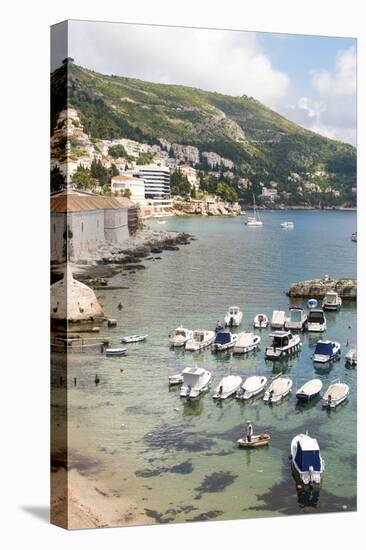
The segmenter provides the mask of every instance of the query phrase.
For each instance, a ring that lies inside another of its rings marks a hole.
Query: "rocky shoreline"
[[[290,297],[302,298],[310,298],[310,297],[318,299],[323,298],[328,291],[336,291],[342,299],[346,300],[355,301],[357,298],[357,280],[350,278],[334,278],[327,275],[321,279],[314,279],[300,282],[292,283],[289,288],[286,294]]]
[[[213,216],[238,216],[242,214],[241,206],[238,203],[232,204],[221,202],[210,203],[205,201],[191,201],[187,202],[183,201],[174,201],[172,211],[172,215],[181,216],[190,215]]]

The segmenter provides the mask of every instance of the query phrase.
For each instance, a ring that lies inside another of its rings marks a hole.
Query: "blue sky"
[[[69,21],[69,53],[79,65],[107,74],[114,74],[170,84],[181,84],[232,95],[244,95],[252,96],[296,123],[326,136],[356,145],[356,39],[344,38],[247,32],[192,28],[81,21]]]

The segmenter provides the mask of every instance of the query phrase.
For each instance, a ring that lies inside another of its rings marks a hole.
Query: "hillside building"
[[[137,204],[145,204],[145,183],[144,179],[134,176],[126,174],[120,174],[122,175],[115,176],[111,178],[111,189],[112,193],[117,192],[123,192],[127,190],[132,194],[130,196],[131,200]]]

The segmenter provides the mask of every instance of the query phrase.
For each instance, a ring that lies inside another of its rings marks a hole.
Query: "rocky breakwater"
[[[288,297],[320,298],[323,298],[328,291],[336,291],[343,300],[357,300],[357,280],[350,278],[334,278],[326,275],[323,279],[315,279],[294,283],[291,284],[287,292]]]
[[[238,216],[242,214],[241,208],[238,203],[230,204],[232,203],[219,202],[195,201],[174,201],[173,208],[173,215],[181,216],[184,215],[218,216]]]

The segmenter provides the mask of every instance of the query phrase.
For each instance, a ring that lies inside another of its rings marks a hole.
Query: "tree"
[[[108,152],[111,157],[115,158],[119,158],[121,157],[126,158],[128,157],[127,153],[125,149],[122,144],[119,144],[109,147]]]
[[[192,199],[196,199],[197,197],[196,188],[193,184],[191,191],[191,197]]]
[[[152,153],[146,152],[141,152],[136,162],[137,165],[143,165],[150,164],[152,161],[154,157]]]
[[[172,195],[190,196],[191,191],[191,186],[186,176],[182,174],[179,168],[173,172],[170,177],[170,187]]]
[[[222,200],[229,202],[237,202],[238,198],[238,196],[237,192],[233,189],[226,183],[222,181],[220,181],[217,186],[216,193]]]
[[[90,170],[90,174],[92,178],[94,178],[98,180],[101,186],[107,184],[109,180],[109,176],[108,171],[102,164],[100,160],[95,160],[95,158],[92,162]]]
[[[59,191],[65,187],[66,183],[64,175],[61,173],[58,167],[56,167],[51,170],[50,177],[50,184],[51,192],[54,192]]]
[[[113,165],[112,163],[110,170],[109,168],[109,172],[110,178],[114,177],[119,175],[119,171],[114,163]]]
[[[131,197],[131,191],[130,189],[126,189],[122,192],[122,196],[130,199]]]
[[[73,175],[71,181],[75,184],[77,188],[82,189],[90,189],[94,187],[94,186],[89,169],[79,165]]]

